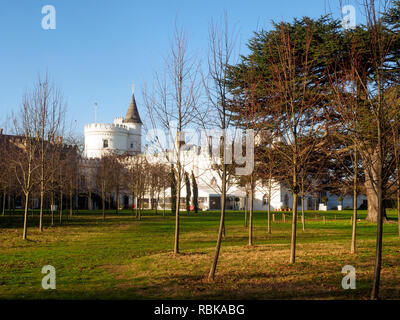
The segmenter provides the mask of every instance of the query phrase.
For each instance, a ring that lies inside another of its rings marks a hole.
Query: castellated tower
[[[125,118],[115,118],[113,124],[89,124],[84,127],[85,146],[85,150],[84,154],[86,158],[100,158],[105,154],[111,152],[116,152],[122,154],[126,153],[134,155],[141,153],[141,140],[142,122],[140,118],[133,91],[132,94],[132,98]]]

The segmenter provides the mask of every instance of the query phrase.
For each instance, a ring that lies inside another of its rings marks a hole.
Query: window
[[[264,195],[263,200],[263,204],[264,206],[268,204],[268,196],[266,195]]]
[[[131,143],[130,146],[131,149],[133,149],[133,143]]]
[[[285,194],[284,197],[284,205],[285,207],[289,207],[289,198],[288,194]]]
[[[104,140],[103,141],[103,148],[108,148],[109,144],[108,146],[108,140],[106,139]]]

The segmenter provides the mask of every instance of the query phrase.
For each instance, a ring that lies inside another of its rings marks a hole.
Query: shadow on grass
[[[117,297],[147,300],[157,299],[178,300],[251,300],[295,300],[299,299],[314,300],[331,300],[351,299],[364,300],[369,298],[371,282],[367,281],[358,281],[359,290],[344,290],[335,276],[325,282],[315,282],[304,280],[281,280],[273,273],[259,273],[249,274],[241,273],[231,277],[217,276],[214,281],[208,280],[206,276],[174,276],[157,279],[157,283],[142,285],[139,284],[121,283],[114,289],[109,292],[96,292],[96,295],[101,299],[102,296],[112,299],[115,294]],[[399,298],[399,290],[393,289],[382,289],[382,297],[393,299]]]

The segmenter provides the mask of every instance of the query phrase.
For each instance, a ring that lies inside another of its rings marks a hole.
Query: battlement
[[[114,120],[114,124],[123,124],[124,118],[122,117],[116,117]]]
[[[107,124],[101,124],[95,123],[97,124],[91,124],[85,125],[85,131],[114,131],[125,132],[129,131],[129,129],[126,125],[122,124],[109,123]]]
[[[89,124],[85,125],[84,130],[85,132],[89,132],[91,131],[95,132],[102,131],[111,131],[127,133],[129,132],[132,133],[137,132],[138,129],[140,130],[140,128],[137,128],[133,127],[129,125],[116,123],[100,124],[96,123],[98,124]]]

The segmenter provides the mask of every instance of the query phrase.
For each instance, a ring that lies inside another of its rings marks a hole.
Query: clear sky
[[[136,87],[135,92],[140,114],[145,122],[145,109],[142,102],[141,91],[145,82],[151,82],[153,72],[162,65],[163,58],[168,50],[175,19],[186,29],[190,48],[204,54],[207,46],[208,25],[211,18],[219,19],[226,10],[230,24],[236,27],[239,33],[241,52],[245,52],[245,44],[255,30],[262,28],[269,29],[271,20],[279,21],[283,20],[290,21],[295,17],[310,16],[314,18],[333,10],[336,17],[340,17],[339,0],[204,0],[200,1],[184,0],[113,0],[44,0],[0,0],[0,126],[4,126],[5,116],[19,107],[23,93],[33,85],[39,73],[48,72],[57,85],[63,92],[68,104],[68,115],[71,120],[76,121],[76,134],[83,134],[84,124],[94,122],[94,103],[99,102],[98,122],[112,122],[115,116],[124,116],[129,104],[132,82]],[[41,21],[44,16],[41,12],[43,5],[53,5],[56,10],[56,30],[42,30]]]

